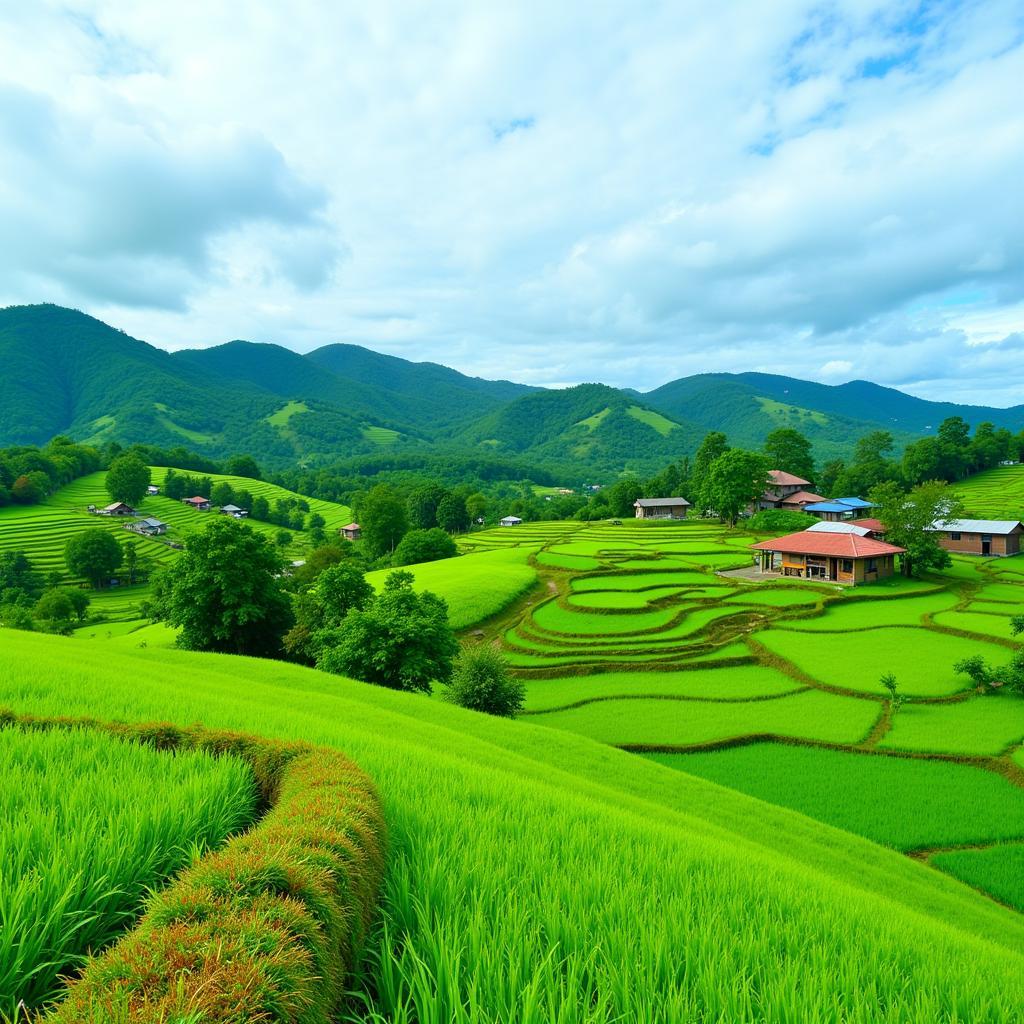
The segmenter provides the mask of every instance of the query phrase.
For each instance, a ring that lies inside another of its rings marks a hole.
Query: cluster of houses
[[[125,524],[124,528],[138,534],[152,537],[161,536],[167,533],[169,525],[153,517],[137,518],[139,513],[125,502],[114,502],[101,508],[89,504],[88,511],[92,514],[102,516],[135,519]],[[202,496],[194,496],[182,499],[182,503],[197,511],[208,512],[213,506],[209,499]],[[217,509],[222,514],[237,519],[244,519],[249,515],[248,510],[232,504],[227,504]],[[151,484],[147,489],[147,496],[154,496],[160,494],[159,487]],[[359,527],[353,523],[357,537],[349,539],[358,539]]]

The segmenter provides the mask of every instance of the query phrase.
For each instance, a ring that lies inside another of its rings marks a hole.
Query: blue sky
[[[687,373],[756,369],[836,383],[863,377],[929,397],[1005,405],[1024,402],[1024,3],[801,2],[600,4],[466,2],[260,5],[55,0],[0,8],[0,303],[54,301],[74,305],[164,347],[206,346],[239,337],[305,350],[343,340],[484,375],[553,386],[591,380],[646,389]]]

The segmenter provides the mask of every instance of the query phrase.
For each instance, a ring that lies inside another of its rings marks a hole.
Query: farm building
[[[669,497],[667,498],[638,499],[634,504],[636,518],[645,519],[684,519],[686,515],[686,510],[691,504],[683,497]]]
[[[807,505],[825,500],[822,496],[806,490],[812,483],[799,477],[780,470],[771,470],[768,475],[767,488],[751,511],[762,509],[772,509],[803,510]]]
[[[147,488],[147,496],[155,496],[159,495],[160,491],[159,486],[155,485],[148,485]]]
[[[854,585],[869,582],[893,575],[895,571],[895,555],[905,553],[903,548],[854,533],[825,532],[809,530],[758,543],[751,547],[759,553],[758,562],[761,573]]]
[[[107,516],[136,516],[136,511],[124,502],[114,502],[101,509],[97,510],[96,514]]]
[[[168,531],[168,525],[154,518],[146,518],[126,525],[125,528],[133,532],[149,536],[163,535]]]
[[[361,526],[357,523],[351,523],[340,528],[339,533],[345,540],[352,541],[358,541],[361,537]]]
[[[247,510],[233,504],[221,506],[220,513],[238,519],[247,517],[249,513]]]
[[[849,525],[859,526],[867,528],[871,535],[878,539],[882,539],[887,531],[885,524],[881,521],[875,518],[861,518],[847,521]]]
[[[849,522],[829,521],[825,520],[818,522],[807,528],[806,532],[837,534],[849,534],[864,537],[870,536],[872,531],[866,527]]]
[[[183,503],[199,511],[209,511],[211,507],[211,503],[208,499],[201,496],[194,496],[188,498],[182,499]]]
[[[522,524],[522,519],[514,516],[506,516],[500,520],[500,525],[504,527],[518,526]]]
[[[840,521],[850,519],[873,508],[872,504],[858,497],[847,497],[835,499],[824,500],[804,506],[804,511],[811,513],[826,521]]]
[[[1001,557],[1015,555],[1020,552],[1022,535],[1024,531],[1024,526],[1019,520],[986,520],[959,519],[936,522],[930,529],[939,534],[938,541],[941,547],[951,552]]]

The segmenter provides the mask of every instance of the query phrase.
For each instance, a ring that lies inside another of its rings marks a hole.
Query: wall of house
[[[957,553],[972,554],[982,554],[982,535],[978,533],[970,533],[962,532],[959,540],[954,540],[949,533],[942,533],[939,538],[939,544],[946,550]],[[1020,539],[1018,534],[1004,535],[992,534],[991,539],[991,555],[996,556],[1004,556],[1018,554],[1020,550]]]

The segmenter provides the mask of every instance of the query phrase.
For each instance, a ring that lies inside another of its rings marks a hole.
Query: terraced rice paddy
[[[15,728],[0,729],[0,953],[0,1016],[14,1017],[19,1000],[31,1008],[54,996],[60,986],[59,976],[73,970],[88,950],[102,948],[139,914],[147,888],[156,885],[189,862],[192,850],[213,847],[253,819],[258,796],[250,768],[238,760],[191,752],[174,756],[89,731],[25,733]]]
[[[792,581],[736,579],[720,572],[750,564],[749,538],[708,523],[660,524],[628,522],[620,526],[541,524],[528,528],[540,551],[532,558],[551,596],[518,608],[489,632],[527,685],[527,718],[632,751],[657,750],[675,767],[694,771],[902,850],[1024,839],[1024,761],[1018,748],[1024,740],[1024,701],[1005,695],[979,695],[953,665],[977,654],[996,664],[1008,659],[1014,645],[1008,618],[1024,610],[1024,573],[1016,573],[1018,559],[985,561],[957,557],[950,569],[922,580],[897,578],[854,589]],[[895,714],[880,678],[891,671],[906,702]],[[493,530],[473,537],[478,546],[505,542],[505,535]],[[748,745],[767,736],[777,744]],[[693,751],[737,747],[698,755]]]
[[[962,499],[970,517],[986,519],[1007,519],[1024,520],[1024,465],[1008,467],[998,467],[975,475],[956,485],[956,491]]]

